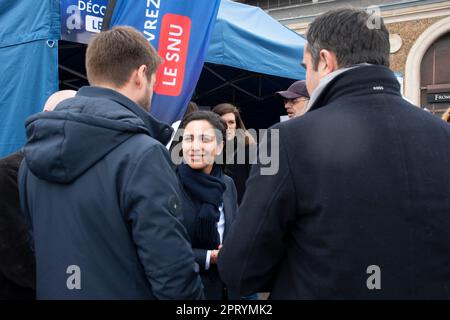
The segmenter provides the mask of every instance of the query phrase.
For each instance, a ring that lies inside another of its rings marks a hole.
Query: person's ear
[[[320,58],[322,71],[324,74],[328,74],[333,72],[339,69],[339,64],[338,66],[336,55],[334,52],[324,49],[323,48],[320,52]]]
[[[224,146],[224,141],[222,141],[220,142],[222,143],[218,144],[217,151],[217,155],[220,155],[222,153]]]
[[[156,73],[154,73],[151,75],[150,82],[152,85],[153,88],[156,83]]]
[[[146,65],[141,65],[136,71],[135,83],[138,88],[139,86],[139,88],[143,86],[147,77],[147,73],[148,69]]]

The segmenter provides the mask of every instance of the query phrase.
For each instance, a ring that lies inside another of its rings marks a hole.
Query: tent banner
[[[92,35],[101,31],[102,29],[103,19],[105,15],[108,3],[108,0],[60,0],[61,32],[61,39],[63,40],[81,43],[88,43]]]
[[[119,0],[60,0],[61,20],[61,39],[81,43],[88,43],[91,37],[102,30],[111,28],[116,25],[129,25],[140,31],[155,48],[163,61],[157,72],[157,79],[151,112],[156,118],[169,124],[181,119],[191,98],[201,73],[220,4],[220,0],[143,0],[139,1]]]
[[[112,13],[110,27],[117,25],[127,25],[132,26],[141,31],[146,38],[157,50],[163,61],[157,72],[157,79],[152,104],[151,114],[160,120],[170,124],[182,118],[199,79],[207,53],[210,39],[215,23],[221,0],[157,0],[135,1],[119,0],[110,2],[110,6],[115,2],[114,10],[108,9]]]

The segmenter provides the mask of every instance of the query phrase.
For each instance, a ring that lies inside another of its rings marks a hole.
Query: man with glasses
[[[285,107],[289,118],[297,117],[302,115],[306,112],[308,103],[310,98],[306,86],[306,81],[302,80],[301,81],[297,81],[292,84],[286,91],[280,91],[276,93],[283,98]]]

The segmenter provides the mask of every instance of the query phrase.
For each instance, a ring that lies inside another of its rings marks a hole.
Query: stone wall
[[[399,51],[391,55],[390,66],[392,70],[405,74],[405,66],[408,55],[412,47],[416,41],[419,36],[429,27],[433,24],[442,19],[446,16],[439,17],[412,21],[401,22],[386,24],[390,34],[398,34],[402,39],[402,46]]]

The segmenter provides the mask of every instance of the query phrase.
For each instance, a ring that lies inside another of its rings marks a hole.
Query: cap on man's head
[[[286,99],[295,99],[299,97],[305,97],[309,99],[310,97],[306,87],[306,82],[305,80],[301,80],[293,83],[286,91],[283,91],[275,92],[279,95]]]

